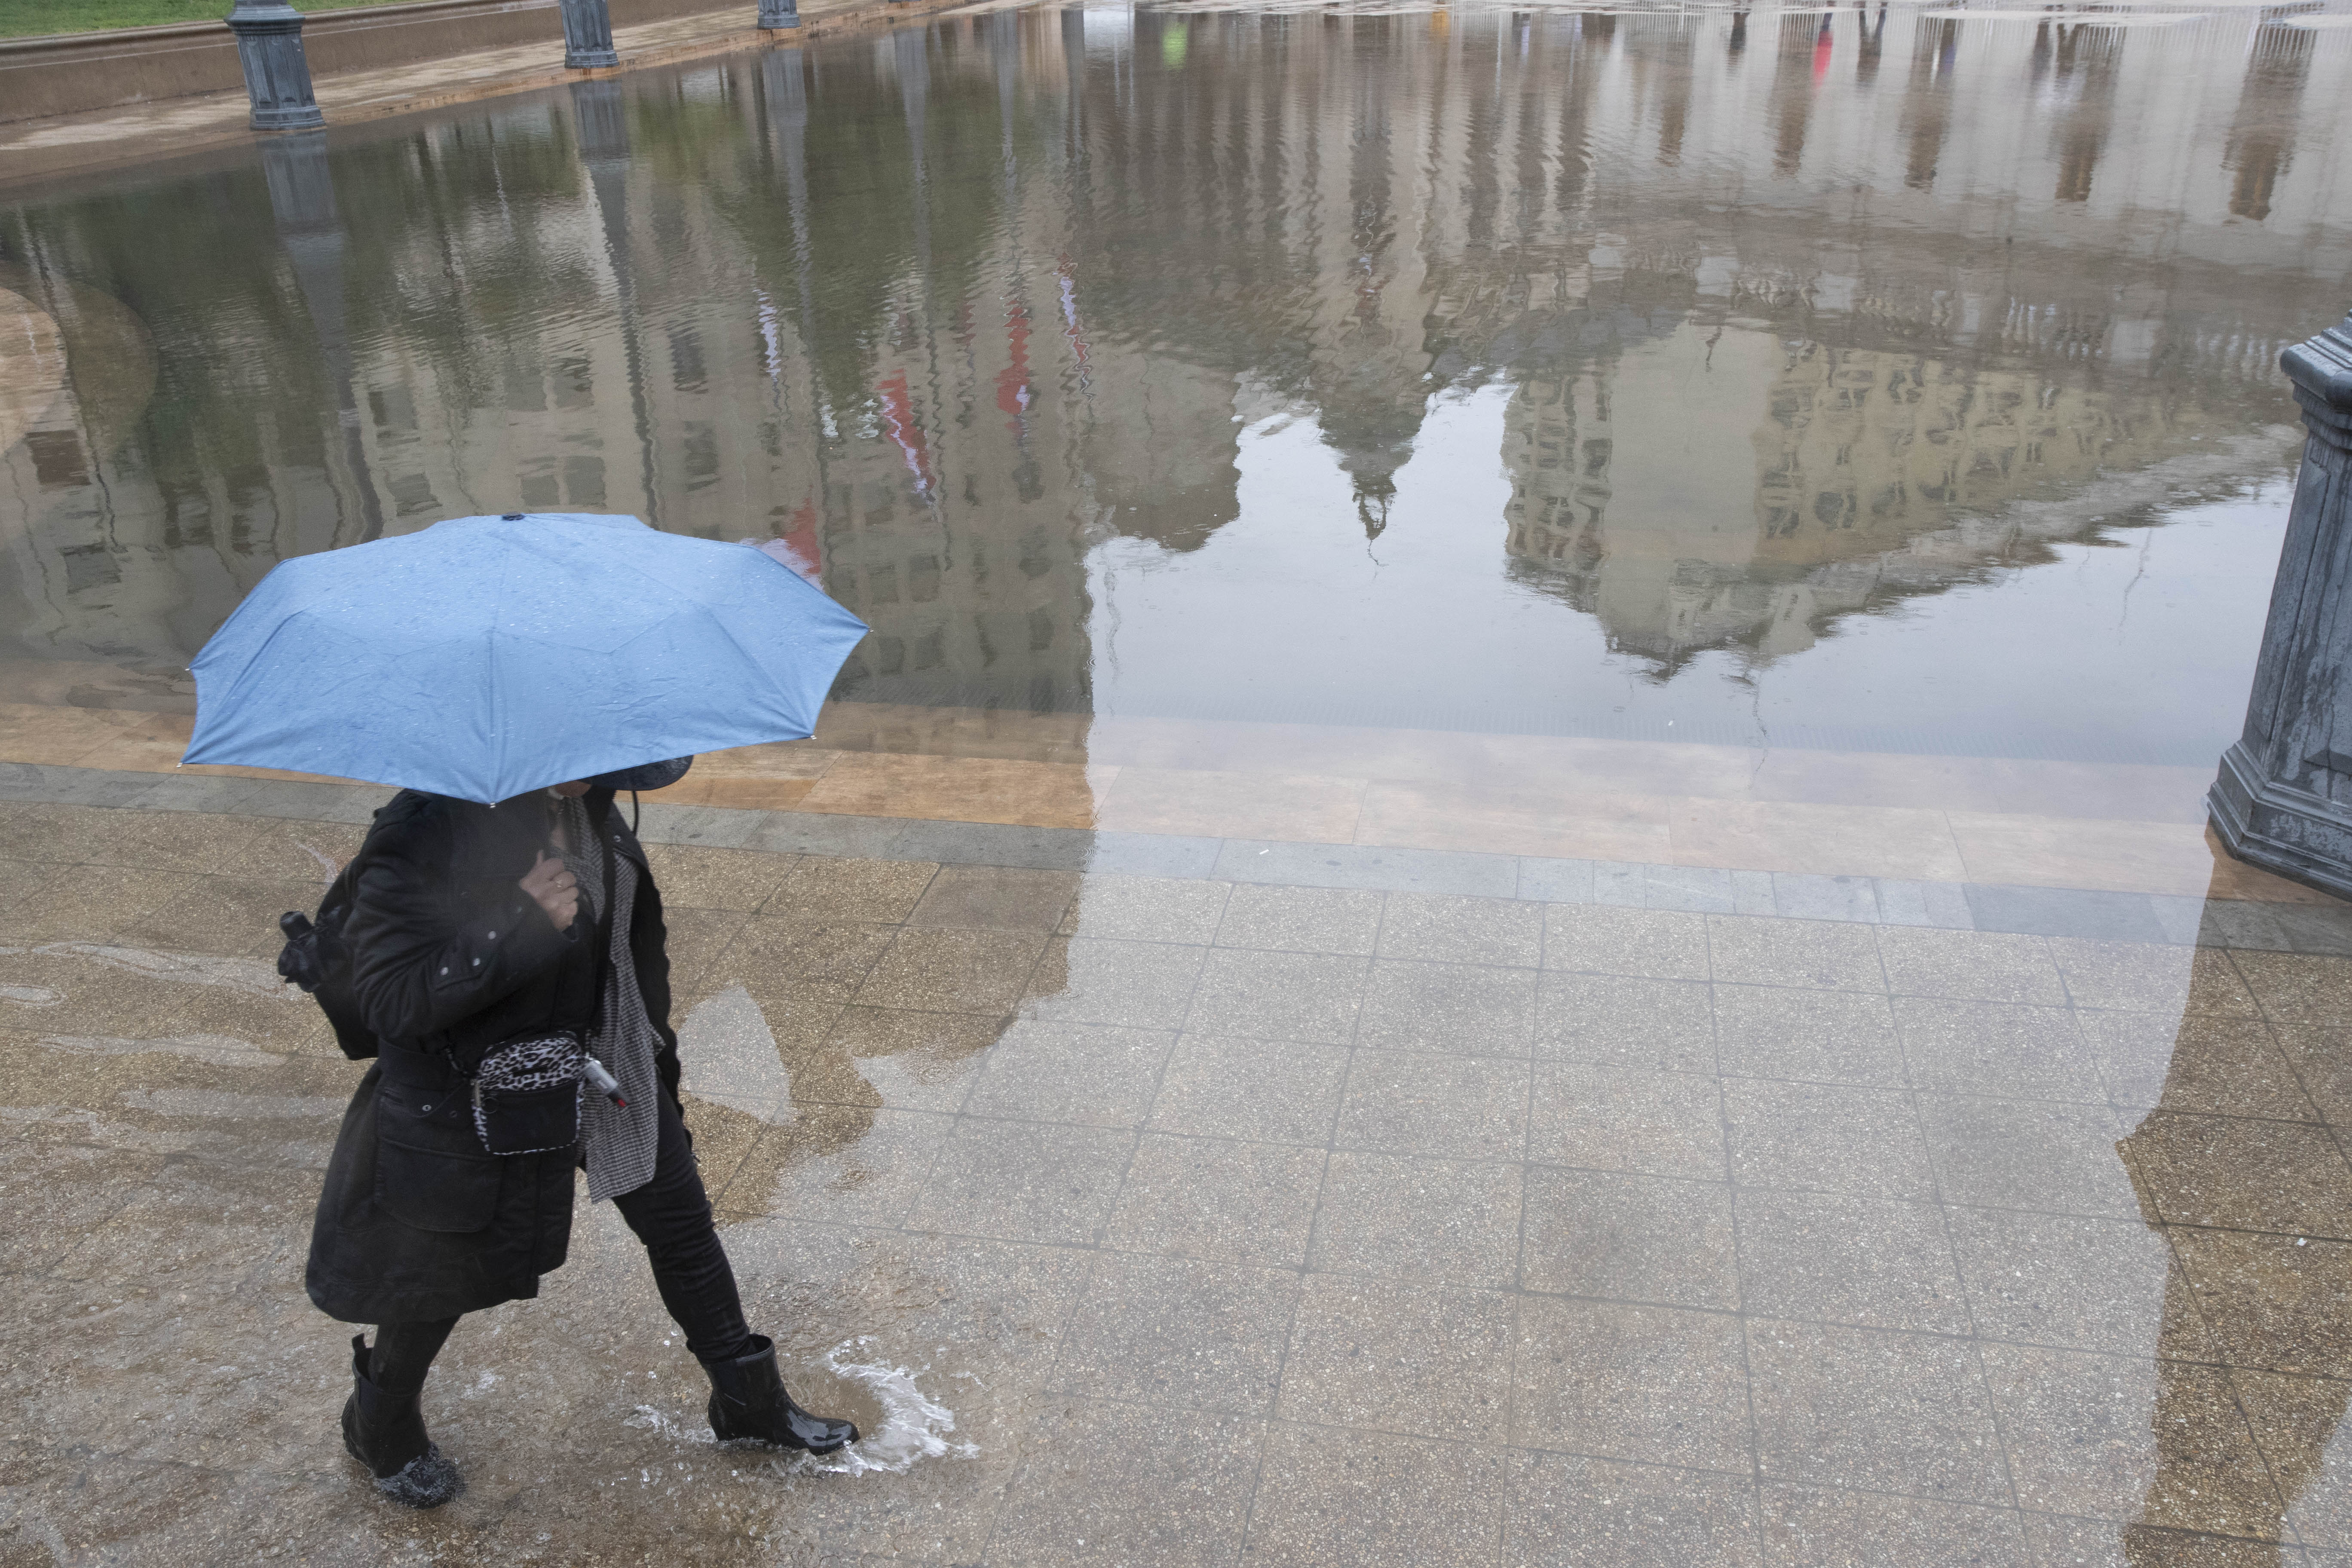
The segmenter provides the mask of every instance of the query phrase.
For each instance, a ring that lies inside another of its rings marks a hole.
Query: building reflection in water
[[[2059,144],[2056,200],[2078,202],[2089,200],[2093,179],[2105,146],[2113,108],[2116,70],[2122,54],[2124,29],[2090,24],[2046,25],[2055,35],[2053,68],[2054,95],[2066,105],[2057,133]]]
[[[0,215],[0,280],[58,326],[77,389],[131,385],[151,339],[153,397],[91,397],[12,450],[0,599],[19,690],[68,667],[89,700],[155,700],[257,574],[282,556],[477,510],[603,508],[709,536],[772,538],[874,626],[841,690],[872,701],[1091,711],[1111,648],[1107,571],[1211,572],[1276,428],[1309,427],[1327,469],[1286,472],[1286,518],[1339,501],[1358,561],[1440,527],[1485,599],[1461,612],[1480,625],[1539,602],[1661,680],[1713,649],[1760,665],[1801,653],[1837,626],[2036,559],[2117,521],[2073,500],[2132,474],[2158,493],[2275,475],[2294,450],[2274,352],[2332,317],[2352,199],[2310,147],[2344,139],[2352,35],[2225,16],[2161,26],[1956,18],[1878,6],[1775,17],[1770,81],[1736,91],[1749,15],[1445,16],[1006,10],[817,49],[739,57],[473,107],[335,143],[275,142],[263,166],[28,203]],[[1401,510],[1433,408],[1494,392],[1501,500],[1441,521]],[[1284,703],[1287,654],[1343,631],[1344,605],[1304,591],[1286,626],[1261,631],[1268,704]],[[1424,659],[1464,689],[1492,681],[1435,646]],[[2232,91],[2193,94],[2227,59]]]
[[[1908,152],[1904,182],[1913,189],[1927,191],[1934,186],[1951,111],[1952,68],[1961,25],[1956,19],[1939,18],[1923,26],[1915,37],[1909,89],[1904,100],[1903,125]]]
[[[2259,222],[2268,217],[2276,184],[2292,156],[2300,101],[2315,50],[2316,33],[2305,28],[2267,20],[2257,30],[2247,61],[2244,83],[2223,156],[2223,166],[2233,174],[2229,210],[2235,216]]]

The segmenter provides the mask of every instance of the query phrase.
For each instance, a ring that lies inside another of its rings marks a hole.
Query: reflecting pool
[[[1449,6],[980,7],[880,37],[740,55],[175,162],[0,209],[0,700],[185,711],[189,656],[276,561],[473,512],[614,510],[706,537],[774,539],[874,627],[835,693],[862,703],[1066,715],[1390,728],[2204,767],[2237,730],[2299,440],[2276,353],[2352,305],[2352,12],[1972,11],[1880,5],[1621,12]]]

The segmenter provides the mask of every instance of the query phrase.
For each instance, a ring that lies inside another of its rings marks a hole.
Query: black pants
[[[644,1185],[613,1199],[624,1219],[645,1246],[664,1305],[685,1333],[688,1349],[703,1362],[726,1361],[748,1352],[751,1340],[731,1268],[717,1234],[686,1127],[668,1094],[657,1091],[658,1141],[655,1173]],[[380,1324],[371,1355],[370,1380],[397,1396],[420,1389],[429,1365],[458,1320]]]

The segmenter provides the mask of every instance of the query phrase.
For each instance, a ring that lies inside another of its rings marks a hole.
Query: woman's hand
[[[569,931],[577,917],[580,897],[576,880],[562,860],[541,851],[530,871],[520,881],[520,889],[538,903],[558,931]]]

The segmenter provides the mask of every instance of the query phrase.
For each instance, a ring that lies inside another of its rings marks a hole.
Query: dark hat
[[[660,790],[675,784],[686,775],[694,759],[689,756],[652,763],[595,775],[589,781],[593,786],[620,791],[648,792]]]

